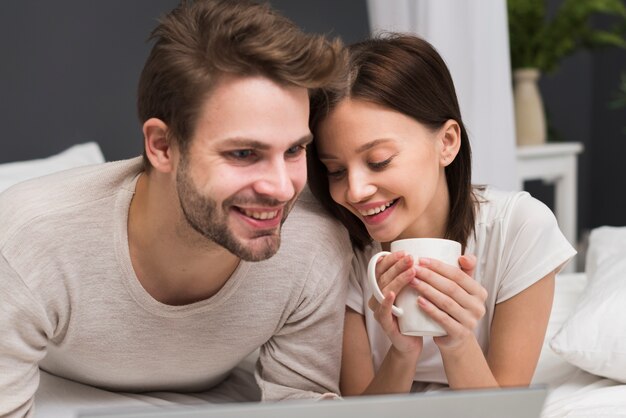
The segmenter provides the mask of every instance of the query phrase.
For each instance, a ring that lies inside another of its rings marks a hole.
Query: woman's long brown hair
[[[451,118],[460,125],[461,145],[455,160],[444,169],[450,197],[450,208],[445,237],[460,242],[464,249],[475,228],[475,199],[471,182],[471,150],[468,135],[461,118],[460,110],[452,78],[442,58],[429,43],[415,36],[398,34],[389,34],[385,36],[364,41],[349,46],[349,77],[341,88],[316,90],[311,97],[311,111],[310,124],[312,132],[316,135],[318,126],[340,101],[346,98],[368,101],[402,113],[434,130],[440,128]],[[331,199],[326,169],[319,159],[314,141],[308,151],[309,185],[313,193],[328,211],[347,227],[354,245],[361,250],[372,241],[363,223],[354,215]]]

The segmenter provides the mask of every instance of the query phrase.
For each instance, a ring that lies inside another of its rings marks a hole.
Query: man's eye
[[[306,147],[302,145],[298,145],[290,148],[286,151],[286,155],[292,157],[298,156],[304,152],[306,148]]]
[[[235,159],[242,160],[249,159],[254,155],[254,151],[252,150],[234,150],[236,151],[231,151],[227,154],[231,157]]]

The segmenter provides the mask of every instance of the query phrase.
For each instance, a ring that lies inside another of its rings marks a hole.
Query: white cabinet
[[[554,212],[560,227],[567,239],[575,246],[577,233],[577,156],[584,149],[581,143],[547,143],[543,145],[517,147],[517,168],[519,189],[523,191],[524,181],[535,180],[541,180],[549,184],[553,184],[555,191],[555,205]],[[575,262],[571,260],[565,270],[570,272],[574,270]]]

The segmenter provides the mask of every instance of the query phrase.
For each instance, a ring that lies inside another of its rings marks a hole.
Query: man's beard
[[[259,245],[248,244],[248,246],[234,235],[228,226],[228,208],[236,204],[254,203],[263,206],[277,206],[283,203],[275,200],[264,198],[250,199],[238,198],[234,196],[223,201],[222,210],[218,210],[216,201],[199,193],[195,187],[190,176],[187,157],[182,153],[176,179],[178,196],[183,215],[188,225],[204,237],[223,247],[236,256],[246,261],[261,261],[272,257],[278,250],[280,246],[280,229],[269,232],[260,231],[257,236],[249,238]],[[287,214],[293,204],[292,200],[284,209],[281,225],[285,221]]]

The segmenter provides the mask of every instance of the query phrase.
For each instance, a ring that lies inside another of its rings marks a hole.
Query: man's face
[[[249,261],[259,261],[269,258],[278,251],[280,244],[280,228],[306,182],[306,166],[305,147],[312,139],[308,126],[309,109],[308,94],[305,88],[280,85],[264,77],[239,77],[224,75],[211,91],[200,112],[195,131],[186,149],[181,151],[176,176],[176,187],[185,222],[204,237],[216,243],[242,259]]]

